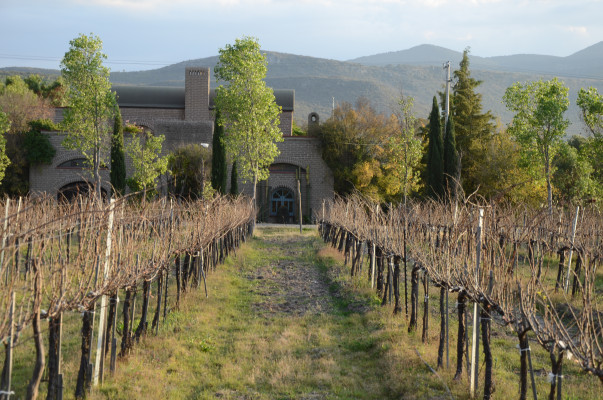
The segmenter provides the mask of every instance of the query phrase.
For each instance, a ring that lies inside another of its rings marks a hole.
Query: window
[[[290,189],[286,188],[281,188],[274,190],[271,196],[270,207],[270,216],[279,216],[283,217],[286,216],[290,217],[294,215],[294,198],[293,193]]]

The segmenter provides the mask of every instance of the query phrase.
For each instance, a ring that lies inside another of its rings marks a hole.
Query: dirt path
[[[265,251],[273,255],[279,254],[281,258],[266,265],[261,265],[251,274],[246,275],[247,279],[256,281],[254,292],[260,296],[262,300],[253,304],[253,311],[261,315],[268,316],[288,315],[303,316],[309,313],[314,314],[329,313],[333,311],[333,307],[331,295],[323,273],[311,262],[304,260],[304,251],[300,247],[299,238],[292,236],[283,236],[267,234],[264,239]],[[267,232],[274,229],[262,228]]]

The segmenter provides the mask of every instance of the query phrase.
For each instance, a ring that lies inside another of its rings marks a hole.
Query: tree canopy
[[[63,57],[61,64],[61,72],[67,86],[68,107],[65,111],[63,124],[67,135],[62,144],[67,148],[80,151],[86,159],[88,164],[92,171],[97,195],[100,199],[101,188],[100,165],[107,162],[109,152],[111,127],[116,103],[115,95],[111,90],[111,84],[109,80],[109,69],[102,64],[106,57],[102,50],[102,41],[98,36],[82,34],[76,38],[70,41],[70,47]]]
[[[547,81],[535,81],[524,83],[516,83],[507,89],[503,98],[507,108],[515,113],[513,120],[508,129],[521,146],[524,166],[529,167],[541,166],[540,173],[545,176],[547,189],[547,201],[549,209],[552,213],[552,204],[551,163],[552,159],[569,123],[563,116],[569,105],[568,88],[556,78]]]
[[[162,144],[165,138],[164,135],[154,136],[151,131],[140,128],[138,133],[134,133],[132,139],[126,146],[126,150],[128,154],[132,159],[133,171],[132,175],[127,179],[127,183],[132,191],[145,191],[147,195],[154,195],[158,177],[166,173],[168,164],[168,157],[161,157]]]
[[[219,61],[215,68],[215,75],[218,80],[225,82],[226,86],[221,85],[216,89],[215,106],[220,114],[219,124],[226,128],[225,143],[227,152],[237,163],[238,170],[243,180],[253,180],[253,199],[256,199],[257,182],[268,178],[270,166],[279,153],[276,143],[283,140],[279,126],[281,109],[276,103],[273,90],[266,86],[267,60],[265,54],[261,53],[257,38],[243,37],[219,50]]]

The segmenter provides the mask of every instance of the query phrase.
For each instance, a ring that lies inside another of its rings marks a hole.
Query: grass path
[[[418,392],[409,392],[415,384],[400,378],[399,371],[391,368],[391,333],[372,312],[376,299],[349,280],[344,284],[337,277],[337,263],[321,242],[315,230],[304,231],[302,236],[292,230],[263,228],[224,265],[208,276],[209,296],[206,300],[202,291],[187,292],[179,311],[170,314],[158,337],[147,338],[126,361],[121,362],[115,377],[109,377],[93,398],[272,399],[348,399],[437,398],[446,392],[434,381]],[[421,375],[427,370],[419,367]]]

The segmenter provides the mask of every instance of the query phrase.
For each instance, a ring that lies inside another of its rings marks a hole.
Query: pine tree
[[[456,149],[456,144],[454,120],[453,116],[450,115],[446,124],[444,139],[444,152],[443,156],[444,168],[444,189],[449,192],[453,196],[455,196],[457,192],[457,181],[459,177],[459,162],[458,153]]]
[[[231,183],[230,194],[236,197],[239,193],[238,186],[238,176],[237,165],[236,161],[232,163],[231,178]]]
[[[459,70],[454,71],[454,76],[457,81],[453,88],[451,101],[452,109],[451,114],[454,118],[457,149],[461,163],[461,179],[464,190],[469,193],[475,191],[481,183],[479,179],[480,169],[484,167],[486,156],[486,150],[495,128],[491,112],[482,113],[482,95],[475,91],[482,82],[471,77],[469,66],[469,49],[465,49]]]
[[[227,190],[227,175],[226,152],[224,144],[224,128],[221,124],[219,111],[217,109],[215,117],[215,129],[212,141],[212,153],[211,176],[211,186],[221,194],[225,194]]]
[[[443,144],[439,108],[436,97],[434,95],[432,109],[429,119],[429,132],[428,143],[427,166],[427,192],[429,196],[435,199],[441,198],[444,192],[443,185]]]
[[[116,196],[120,196],[125,193],[126,185],[126,170],[124,146],[123,131],[122,118],[118,108],[116,114],[111,143],[111,160],[110,181]]]

